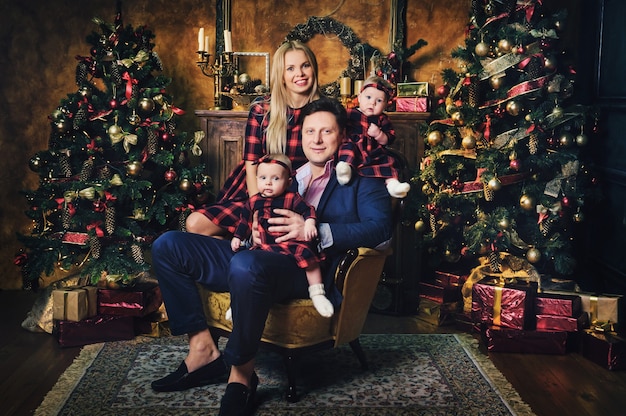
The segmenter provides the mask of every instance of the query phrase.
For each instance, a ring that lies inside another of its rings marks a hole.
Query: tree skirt
[[[530,415],[534,414],[486,356],[478,351],[476,341],[467,334],[387,334],[383,335],[361,335],[361,342],[371,368],[363,371],[349,346],[314,353],[300,360],[297,374],[299,402],[290,404],[285,399],[286,377],[281,357],[263,350],[257,357],[257,371],[260,381],[258,390],[256,415],[395,415]],[[151,390],[150,382],[175,370],[186,355],[187,337],[173,337],[157,338],[139,337],[132,341],[87,345],[42,402],[34,415],[197,415],[216,414],[226,384],[199,387],[182,392],[157,393]],[[225,339],[219,344],[223,348]]]

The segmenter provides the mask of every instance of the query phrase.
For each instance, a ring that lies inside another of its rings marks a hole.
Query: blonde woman
[[[199,208],[187,217],[186,228],[188,232],[214,236],[230,236],[234,231],[238,222],[241,209],[250,195],[258,193],[256,181],[256,162],[265,155],[271,153],[287,154],[295,170],[306,162],[301,145],[299,120],[302,107],[320,97],[317,62],[314,53],[304,44],[297,41],[290,41],[282,44],[274,54],[271,72],[271,95],[252,102],[246,127],[243,159],[230,175],[217,197],[217,203]]]

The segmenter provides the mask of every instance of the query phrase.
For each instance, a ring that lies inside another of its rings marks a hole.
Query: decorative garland
[[[381,55],[380,51],[368,44],[362,43],[351,28],[330,17],[320,17],[310,16],[306,23],[296,25],[285,37],[286,41],[296,40],[305,43],[311,39],[317,34],[327,35],[334,34],[349,51],[350,57],[347,68],[343,70],[337,80],[319,87],[326,96],[338,97],[340,93],[339,77],[349,77],[352,79],[363,79],[367,76],[365,65],[374,55]]]

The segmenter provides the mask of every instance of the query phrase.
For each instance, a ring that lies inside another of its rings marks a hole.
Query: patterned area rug
[[[256,415],[355,415],[533,415],[531,411],[487,357],[478,351],[476,341],[467,334],[400,334],[396,335],[362,335],[361,342],[371,368],[363,371],[349,346],[314,353],[299,361],[298,392],[300,399],[297,403],[288,403],[284,398],[286,380],[281,357],[269,352],[260,352],[257,361],[257,371],[260,381],[257,397]],[[76,361],[65,372],[37,410],[35,415],[217,415],[220,400],[225,388],[224,384],[196,388],[183,392],[157,393],[150,390],[150,382],[176,369],[186,354],[186,337],[147,338],[142,336],[132,341],[98,344],[84,347]]]

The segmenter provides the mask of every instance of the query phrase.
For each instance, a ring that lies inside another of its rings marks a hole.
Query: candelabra
[[[217,57],[214,64],[210,63],[211,54],[205,51],[198,51],[199,60],[197,61],[197,65],[205,76],[214,78],[214,107],[211,109],[218,110],[223,108],[222,98],[223,92],[222,94],[224,78],[232,77],[236,70],[237,65],[233,61],[233,52],[223,52]]]

